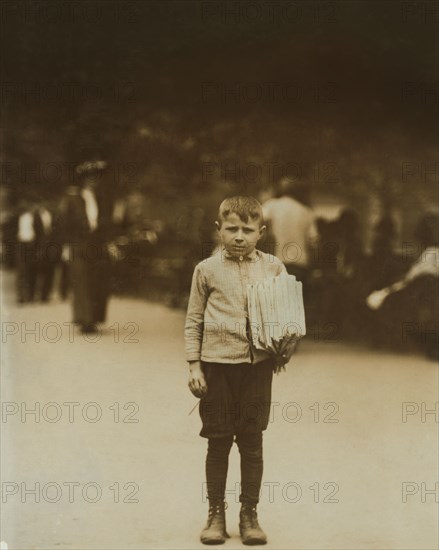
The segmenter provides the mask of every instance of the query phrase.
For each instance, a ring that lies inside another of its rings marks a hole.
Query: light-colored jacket
[[[255,250],[249,255],[240,259],[230,255],[223,249],[219,249],[215,254],[198,264],[194,272],[186,319],[185,329],[186,361],[200,360],[208,362],[236,364],[237,363],[257,363],[269,357],[267,353],[252,348],[248,336],[247,285],[269,277],[276,276],[286,271],[281,261],[272,255]]]

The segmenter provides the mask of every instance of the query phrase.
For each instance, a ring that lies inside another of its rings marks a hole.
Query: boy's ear
[[[262,225],[259,230],[260,235],[260,239],[265,233],[267,228],[266,229],[266,225]]]
[[[220,225],[218,221],[215,221],[215,225],[218,232],[219,231],[221,226]]]

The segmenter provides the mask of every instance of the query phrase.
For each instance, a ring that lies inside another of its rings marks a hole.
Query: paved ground
[[[3,277],[6,290],[2,311],[3,348],[2,405],[2,539],[13,549],[160,549],[199,548],[198,536],[208,509],[203,496],[205,441],[198,436],[200,424],[197,410],[188,416],[196,401],[187,390],[182,338],[183,314],[155,304],[127,299],[112,299],[107,328],[96,342],[89,342],[65,324],[71,318],[67,303],[15,307],[11,297],[11,274]],[[415,355],[385,354],[347,346],[304,341],[297,356],[274,382],[272,421],[265,436],[265,474],[259,510],[261,523],[269,536],[268,549],[433,549],[438,547],[438,517],[434,494],[428,493],[438,480],[438,426],[433,415],[420,414],[438,402],[438,365]],[[242,548],[237,529],[239,468],[237,448],[232,451],[228,487],[228,525],[231,536],[224,548]],[[402,403],[410,414],[403,423]],[[27,333],[33,327],[38,336]]]

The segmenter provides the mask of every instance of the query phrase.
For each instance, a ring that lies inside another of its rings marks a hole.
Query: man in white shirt
[[[35,224],[35,206],[28,198],[21,200],[17,222],[17,254],[16,279],[17,299],[18,303],[28,303],[34,300],[37,272],[37,228]]]
[[[264,219],[269,225],[271,233],[274,238],[274,253],[285,265],[289,273],[295,275],[298,280],[306,283],[312,260],[312,251],[317,242],[318,236],[314,213],[311,208],[296,198],[296,187],[290,178],[285,177],[279,182],[280,196],[266,201],[263,205]]]

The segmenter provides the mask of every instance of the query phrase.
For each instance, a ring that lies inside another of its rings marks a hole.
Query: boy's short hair
[[[218,219],[220,224],[231,214],[236,214],[243,222],[247,223],[250,217],[254,221],[259,221],[261,225],[263,222],[263,211],[261,205],[254,197],[237,195],[226,199],[220,205],[218,213]]]

